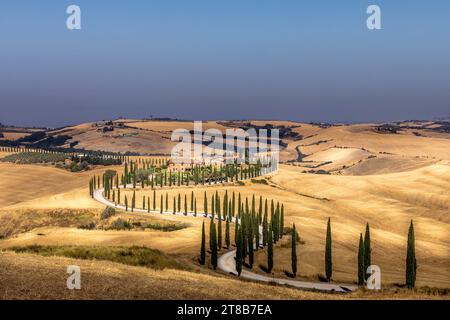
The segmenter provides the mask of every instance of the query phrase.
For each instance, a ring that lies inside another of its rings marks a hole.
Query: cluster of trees
[[[63,162],[70,157],[66,154],[53,152],[51,153],[29,152],[22,152],[18,153],[14,153],[7,156],[1,159],[1,161],[8,162],[23,164],[29,164],[50,163],[54,163]]]
[[[268,266],[267,271],[271,272],[273,265],[273,244],[280,240],[283,236],[284,232],[284,205],[279,203],[275,204],[272,199],[270,206],[270,216],[268,200],[263,201],[263,197],[260,197],[258,210],[256,206],[255,196],[253,194],[251,205],[246,197],[245,202],[241,202],[239,194],[238,209],[237,215],[234,221],[234,244],[236,247],[236,269],[240,275],[243,265],[247,265],[250,269],[254,266],[254,252],[264,247],[268,247]],[[221,251],[224,243],[226,248],[230,247],[231,238],[230,233],[230,223],[233,222],[233,216],[228,215],[223,211],[220,210],[220,206],[216,206],[215,212],[212,213],[210,221],[210,241],[211,265],[215,269],[217,265],[217,250]],[[205,244],[205,234],[202,230],[202,244],[199,262],[204,265],[206,256],[204,242]],[[225,220],[225,233],[223,238],[223,227],[222,225]],[[216,203],[220,203],[219,199]]]

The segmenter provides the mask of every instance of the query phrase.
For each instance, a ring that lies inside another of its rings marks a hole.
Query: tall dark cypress
[[[218,258],[218,251],[217,238],[216,229],[213,218],[212,220],[212,243],[211,264],[214,270],[216,270],[217,266]]]
[[[291,259],[292,273],[294,277],[296,277],[297,271],[297,251],[296,247],[297,241],[296,228],[294,223],[291,236]]]
[[[327,281],[331,282],[332,274],[332,247],[331,226],[331,222],[330,218],[328,219],[326,236],[325,257],[325,274]]]
[[[205,190],[204,195],[204,212],[205,216],[207,216],[208,210],[208,202],[206,192]]]
[[[222,218],[221,213],[219,210],[218,215],[217,237],[218,241],[218,249],[221,250],[223,244],[222,241]]]
[[[279,228],[280,240],[283,236],[284,230],[284,204],[282,204],[281,207],[280,220],[279,224]]]
[[[268,213],[267,200],[266,198],[265,204],[265,208],[263,222],[263,246],[264,248],[267,244],[268,238],[268,224],[269,226],[268,219]]]
[[[225,237],[225,243],[227,250],[230,246],[230,224],[229,217],[227,217],[226,220]]]
[[[365,274],[364,255],[364,244],[363,240],[362,233],[360,235],[358,253],[358,285],[364,285],[365,278]]]
[[[411,221],[408,233],[407,251],[406,264],[406,283],[407,287],[411,289],[415,287],[416,277],[417,263],[415,253],[415,238],[413,222],[411,219]]]
[[[252,216],[249,215],[249,221],[247,229],[247,240],[249,259],[249,264],[250,268],[252,268],[254,261],[254,238],[253,231],[254,233],[253,220],[254,220]]]
[[[204,265],[206,260],[206,241],[205,236],[206,238],[205,231],[205,225],[203,221],[202,226],[202,233],[201,244],[200,257],[199,261],[201,265]]]
[[[235,230],[234,228],[235,233],[234,236],[235,244],[237,247],[238,237],[239,236],[238,233],[239,224],[237,220],[235,220]]]
[[[210,251],[212,252],[214,244],[213,241],[213,229],[215,229],[214,222],[214,221],[211,217],[210,221],[209,236],[209,243]]]
[[[242,254],[243,245],[242,236],[243,238],[242,232],[242,228],[237,227],[239,228],[238,229],[236,239],[237,239],[236,244],[236,256],[235,260],[236,264],[236,270],[239,276],[241,275],[242,269],[242,265],[243,261]]]
[[[268,273],[271,273],[273,268],[273,235],[272,228],[270,225],[268,232],[268,236],[267,255],[267,269]]]
[[[364,268],[367,269],[371,264],[371,249],[370,230],[369,225],[367,222],[366,227],[364,239]],[[367,280],[369,276],[370,275],[365,273],[365,279]]]

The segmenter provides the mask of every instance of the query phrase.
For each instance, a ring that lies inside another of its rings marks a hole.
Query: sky
[[[347,0],[343,1],[327,0],[147,0],[143,1],[95,0],[1,0],[0,5],[0,123],[17,125],[57,127],[72,124],[120,117],[141,118],[153,116],[197,120],[220,119],[273,119],[312,122],[381,122],[408,119],[430,119],[450,116],[450,0],[424,0]],[[81,30],[68,30],[66,26],[66,8],[73,3],[81,7]],[[374,3],[381,8],[382,30],[368,30],[366,8]]]

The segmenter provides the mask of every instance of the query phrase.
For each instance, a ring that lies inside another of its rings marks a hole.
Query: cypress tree
[[[131,210],[133,213],[135,206],[135,198],[136,194],[135,196],[135,191],[133,191],[132,200],[132,206]]]
[[[260,231],[259,233],[260,226],[258,222],[258,217],[256,217],[254,223],[254,227],[255,245],[255,250],[256,252],[259,248],[260,244]]]
[[[371,264],[371,249],[370,230],[369,225],[367,222],[366,227],[364,239],[364,268],[367,269]],[[366,274],[365,270],[364,269],[365,279],[367,280],[369,276],[369,274]]]
[[[268,273],[271,273],[273,268],[273,235],[272,228],[270,225],[268,232],[268,239],[267,258],[267,269]]]
[[[187,207],[188,209],[187,204],[187,196],[185,193],[184,198],[184,215],[187,216],[188,211]]]
[[[125,206],[127,212],[128,210],[128,199],[126,195],[125,196]]]
[[[235,260],[236,264],[236,270],[238,274],[238,276],[240,276],[242,271],[242,261],[243,263],[242,254],[243,243],[242,239],[243,237],[241,228],[238,228],[238,230],[235,236],[236,240],[237,238],[236,245],[236,256]]]
[[[266,198],[266,203],[264,216],[263,221],[263,246],[264,248],[267,244],[268,240],[268,219],[267,204],[267,200]]]
[[[154,189],[153,194],[153,209],[155,212],[156,208],[156,192]]]
[[[417,263],[415,253],[415,238],[413,222],[411,219],[408,235],[407,247],[406,268],[406,284],[409,289],[411,289],[415,287],[416,277]]]
[[[222,219],[220,211],[218,213],[218,224],[217,228],[218,240],[218,249],[221,250],[222,246]]]
[[[358,285],[363,285],[365,280],[365,274],[364,255],[364,244],[363,240],[362,233],[360,235],[358,253]]]
[[[195,192],[191,191],[191,198],[190,200],[191,202],[190,209],[192,213],[194,210],[194,193]]]
[[[162,215],[163,211],[163,204],[164,206],[163,200],[163,196],[161,193],[160,200],[160,212]]]
[[[201,244],[200,257],[199,261],[201,265],[204,265],[206,260],[206,255],[205,230],[205,225],[203,220],[202,227],[202,233]]]
[[[279,226],[280,234],[280,240],[283,236],[284,230],[284,204],[281,205],[280,223],[280,228]]]
[[[254,261],[254,240],[253,231],[254,229],[253,224],[253,220],[254,220],[251,216],[249,219],[249,224],[247,228],[247,240],[248,248],[249,260],[249,264],[250,268],[252,268]]]
[[[173,200],[173,214],[177,213],[176,212],[176,198],[174,195]]]
[[[178,195],[178,201],[177,206],[178,212],[181,212],[181,196],[179,192]]]
[[[296,277],[297,271],[297,251],[296,247],[297,241],[296,229],[295,224],[293,226],[291,238],[291,259],[292,273],[294,277]]]
[[[329,217],[327,224],[326,240],[325,253],[325,273],[327,281],[329,282],[331,281],[332,273],[332,248],[331,227],[331,222]]]
[[[213,237],[212,244],[211,263],[212,265],[214,270],[216,270],[217,266],[218,255],[218,251],[217,238],[215,225],[213,219],[212,220],[212,239]]]
[[[214,221],[211,217],[210,221],[209,236],[209,243],[210,251],[212,252],[214,244],[213,243],[213,234],[212,234],[214,226]]]
[[[169,210],[169,205],[168,192],[166,192],[165,203],[165,211],[168,212]]]
[[[239,228],[239,224],[237,220],[235,220],[235,232],[234,236],[235,242],[236,247],[238,244],[239,233],[238,235]]]
[[[261,225],[262,224],[262,220],[263,204],[263,200],[262,196],[260,196],[258,212],[258,225]]]
[[[206,191],[204,191],[204,212],[205,216],[207,216],[208,210],[208,202],[207,198]]]

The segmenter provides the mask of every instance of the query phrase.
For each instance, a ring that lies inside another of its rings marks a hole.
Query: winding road
[[[310,282],[286,279],[271,277],[258,274],[248,271],[243,268],[240,277],[250,280],[271,283],[275,283],[279,285],[286,285],[298,288],[310,290],[315,290],[337,292],[350,292],[357,289],[357,286],[348,284],[338,284],[319,282]],[[237,272],[235,268],[235,262],[236,250],[233,250],[222,255],[218,259],[218,268],[224,272],[232,275],[237,276]],[[116,209],[126,210],[125,206],[121,205],[116,205],[103,196],[104,188],[94,190],[93,198],[97,201],[107,206],[118,208]],[[133,212],[175,215],[185,217],[185,216],[205,218],[205,214],[195,214],[189,211],[186,215],[180,212],[175,213],[164,211],[163,212],[152,210],[138,209],[134,209]],[[260,226],[260,233],[262,232],[262,228]],[[131,189],[134,186],[130,185]]]

